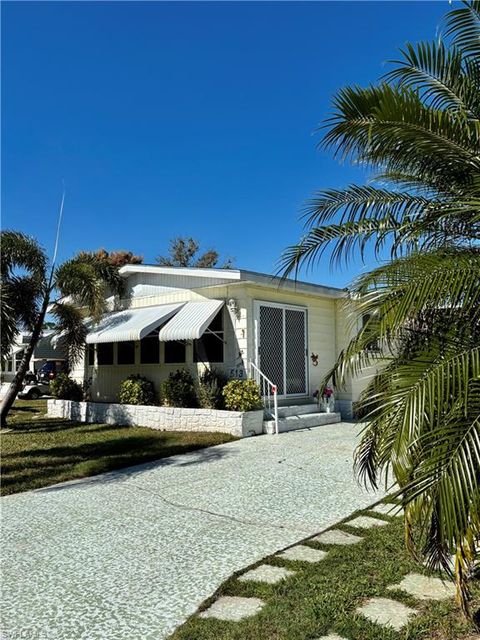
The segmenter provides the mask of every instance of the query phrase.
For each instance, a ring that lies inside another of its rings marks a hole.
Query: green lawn
[[[205,608],[220,595],[259,597],[267,604],[258,615],[240,622],[224,622],[194,616],[170,636],[172,640],[315,640],[332,632],[349,640],[441,640],[478,639],[474,625],[464,620],[453,599],[441,602],[421,602],[400,591],[388,591],[387,586],[397,583],[409,572],[430,574],[427,570],[415,563],[406,553],[403,542],[403,527],[401,518],[383,518],[391,521],[390,525],[369,530],[359,534],[359,530],[342,524],[344,530],[364,537],[364,541],[353,546],[334,546],[308,542],[312,547],[329,551],[325,559],[314,565],[283,560],[272,556],[267,559],[268,563],[293,569],[297,574],[276,585],[238,581],[234,576],[201,608]],[[398,632],[380,627],[355,614],[355,610],[365,599],[376,596],[394,598],[420,611],[409,626]],[[477,584],[474,588],[474,608],[480,606],[480,590]]]
[[[5,495],[37,488],[68,480],[89,476],[107,471],[166,457],[230,441],[236,439],[228,434],[169,432],[163,432],[141,427],[125,427],[96,424],[84,424],[46,417],[46,401],[17,400],[8,420],[8,429],[1,433],[1,494]]]

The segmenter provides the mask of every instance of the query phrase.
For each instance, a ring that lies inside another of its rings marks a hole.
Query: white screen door
[[[278,394],[281,396],[306,395],[308,386],[307,353],[307,316],[306,309],[295,307],[270,303],[256,302],[256,345],[257,365],[267,378],[277,385]]]

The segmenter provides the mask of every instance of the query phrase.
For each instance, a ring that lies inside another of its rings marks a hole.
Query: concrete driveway
[[[360,489],[352,474],[352,455],[357,437],[355,424],[342,423],[314,429],[247,439],[95,477],[1,499],[3,540],[2,620],[4,640],[159,640],[166,637],[182,622],[232,573],[304,537],[312,535],[381,497]]]

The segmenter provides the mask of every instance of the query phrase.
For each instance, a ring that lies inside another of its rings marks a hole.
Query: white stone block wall
[[[263,410],[246,412],[240,412],[221,410],[182,408],[139,405],[128,405],[108,403],[77,402],[66,400],[50,399],[47,403],[49,416],[90,423],[101,423],[134,426],[141,426],[164,431],[222,432],[231,434],[238,437],[245,437],[262,433],[263,421]]]

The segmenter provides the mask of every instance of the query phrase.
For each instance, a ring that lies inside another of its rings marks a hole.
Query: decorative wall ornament
[[[235,318],[239,319],[239,308],[236,300],[232,298],[230,298],[227,303],[229,310]]]

